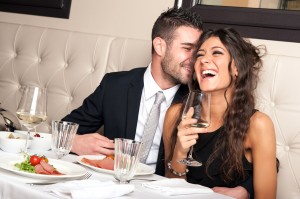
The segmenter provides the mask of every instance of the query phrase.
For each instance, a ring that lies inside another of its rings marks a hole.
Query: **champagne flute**
[[[187,113],[192,109],[193,109],[193,114],[191,118],[197,119],[196,123],[190,125],[190,127],[205,128],[207,128],[210,124],[210,94],[199,91],[191,91],[188,96],[182,115],[182,119],[183,121],[186,117]],[[201,162],[194,159],[192,153],[193,155],[193,146],[191,146],[189,153],[187,158],[185,159],[178,160],[178,162],[186,165],[195,167],[202,166]]]
[[[27,153],[28,141],[30,135],[30,131],[38,125],[43,122],[47,119],[46,110],[46,90],[42,88],[34,86],[25,86],[23,89],[21,99],[18,106],[16,113],[17,116],[21,124],[27,129],[27,133],[25,145],[24,152]]]

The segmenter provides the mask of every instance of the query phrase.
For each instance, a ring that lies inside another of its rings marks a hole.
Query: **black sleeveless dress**
[[[206,169],[206,163],[209,157],[213,150],[218,137],[224,130],[223,126],[217,130],[213,132],[209,133],[199,134],[199,138],[194,148],[193,158],[203,163],[203,165],[199,167],[188,167],[189,171],[187,174],[187,181],[194,184],[199,184],[211,188],[216,186],[227,187],[231,187],[242,186],[247,190],[250,195],[250,198],[253,198],[254,191],[253,188],[253,168],[252,164],[248,162],[244,155],[243,158],[243,164],[245,172],[245,179],[241,179],[237,178],[234,182],[228,183],[224,182],[220,170],[221,160],[217,158],[210,166],[208,171],[210,175],[210,178],[207,174]]]

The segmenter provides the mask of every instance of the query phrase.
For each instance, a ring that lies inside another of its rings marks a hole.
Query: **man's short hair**
[[[197,29],[200,31],[204,30],[203,29],[203,25],[201,17],[196,13],[189,10],[174,7],[174,8],[169,9],[161,14],[156,21],[152,29],[152,42],[155,37],[160,37],[165,40],[167,44],[170,44],[173,40],[174,33],[179,27],[184,26],[191,27]],[[152,48],[152,52],[154,52],[153,46]]]

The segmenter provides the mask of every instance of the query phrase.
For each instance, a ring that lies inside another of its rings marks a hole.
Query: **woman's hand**
[[[182,120],[179,124],[177,128],[178,129],[177,140],[175,148],[175,151],[182,153],[180,154],[185,154],[185,158],[191,146],[195,145],[198,138],[198,134],[201,133],[206,133],[208,129],[204,128],[192,127],[191,125],[196,123],[198,121],[197,120],[192,118],[193,112],[194,114],[194,110],[195,109],[191,108],[190,109],[187,113],[187,114]]]

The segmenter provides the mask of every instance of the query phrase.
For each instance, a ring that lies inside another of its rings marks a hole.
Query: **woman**
[[[258,72],[262,64],[259,49],[243,39],[235,30],[228,28],[226,29],[210,30],[203,33],[199,42],[200,47],[196,55],[195,74],[200,91],[211,93],[211,125],[207,128],[188,127],[196,121],[188,117],[181,121],[179,120],[182,109],[182,104],[177,104],[169,108],[165,118],[163,139],[165,144],[166,172],[166,177],[185,177],[189,182],[211,187],[217,192],[227,193],[222,188],[240,187],[245,181],[253,185],[255,198],[276,198],[276,148],[274,127],[270,118],[263,113],[256,110],[253,93],[257,82]],[[198,167],[187,167],[177,161],[186,158],[189,150],[194,144],[194,158],[202,162],[204,166]],[[250,198],[254,197],[250,190]]]

